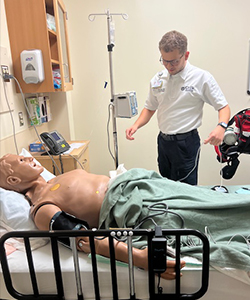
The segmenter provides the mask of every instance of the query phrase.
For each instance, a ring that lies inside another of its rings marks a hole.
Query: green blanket
[[[217,192],[207,188],[189,185],[184,183],[175,182],[162,177],[157,172],[141,169],[132,169],[117,177],[108,190],[101,209],[99,225],[100,228],[125,228],[137,226],[143,218],[155,212],[149,211],[148,206],[158,202],[165,203],[170,211],[177,213],[184,219],[185,224],[185,228],[196,229],[204,233],[209,233],[210,245],[210,261],[212,265],[242,269],[248,271],[250,270],[250,195],[241,195],[234,193],[230,193],[226,194]],[[156,223],[166,229],[177,229],[181,227],[181,223],[180,218],[170,212],[166,214],[154,217]],[[199,244],[190,246],[188,243],[183,243],[182,250],[183,254],[200,258],[201,249]],[[133,245],[138,248],[145,246],[145,240],[134,240]],[[148,220],[139,228],[154,228],[153,222]]]

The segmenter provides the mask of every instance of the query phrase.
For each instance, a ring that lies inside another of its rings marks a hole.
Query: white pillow
[[[30,215],[30,206],[28,202],[22,194],[13,191],[9,191],[2,188],[0,188],[0,236],[9,231],[34,230],[38,230],[34,223]],[[33,250],[44,245],[47,243],[48,239],[42,239],[31,239],[31,246]],[[8,239],[7,242],[16,248],[21,250],[24,248],[22,240],[18,239]],[[46,181],[50,180],[55,176],[47,170],[45,169],[41,174]],[[21,155],[28,157],[32,156],[26,149],[22,149]],[[34,159],[37,164],[41,164],[36,160]]]
[[[55,177],[55,175],[54,175],[46,169],[44,167],[44,170],[41,174],[42,177],[47,181]],[[25,157],[32,157],[32,154],[31,156],[30,152],[23,148],[20,154],[21,155]],[[34,161],[37,163],[35,164],[41,165],[38,161],[34,158]]]

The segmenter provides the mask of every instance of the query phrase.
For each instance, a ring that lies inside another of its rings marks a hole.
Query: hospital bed
[[[42,232],[37,230],[29,215],[29,204],[22,194],[11,191],[7,191],[0,188],[0,214],[1,256],[4,265],[0,269],[0,299],[8,300],[13,299],[14,294],[9,294],[3,277],[7,275],[7,284],[13,285],[15,290],[24,295],[33,293],[37,296],[37,290],[42,294],[50,294],[49,298],[43,297],[39,299],[64,299],[69,300],[77,299],[77,288],[72,251],[61,244],[54,241],[56,234],[60,235],[65,233]],[[134,288],[135,296],[131,295],[131,284],[127,265],[116,261],[115,268],[115,276],[118,286],[112,289],[114,279],[111,273],[111,265],[115,265],[110,260],[97,255],[98,275],[100,295],[100,299],[124,299],[180,299],[187,295],[207,300],[215,299],[240,300],[249,299],[250,291],[250,274],[244,271],[230,268],[209,267],[209,278],[207,276],[208,266],[201,261],[187,256],[181,258],[186,261],[186,266],[181,271],[183,275],[179,281],[160,280],[160,284],[152,271],[147,272],[137,268],[133,270],[135,282]],[[95,294],[92,264],[93,255],[78,253],[81,282],[84,299],[96,299]],[[51,294],[57,293],[58,289],[55,277],[55,266],[52,260],[53,253],[59,253],[61,264],[62,277],[59,281],[63,288],[59,298],[52,298]],[[29,273],[29,266],[26,253],[27,244],[29,244],[32,252],[37,281],[38,281],[32,289],[32,281],[35,277]],[[46,181],[50,179],[51,174],[45,170],[42,174]],[[155,298],[151,296],[154,292],[159,293],[159,287],[162,288],[163,294]],[[205,294],[206,282],[209,279],[208,291]],[[232,187],[228,189],[233,192],[240,187]],[[162,298],[164,293],[171,293],[167,298]],[[146,232],[152,239],[153,232]],[[18,293],[18,299],[30,299],[26,297],[22,298]],[[71,233],[72,238],[79,233]],[[86,234],[93,235],[92,231]],[[29,242],[25,240],[30,237]],[[52,237],[53,242],[49,241]]]
[[[174,230],[162,230],[162,237],[155,241],[155,232],[151,230],[140,230],[121,229],[117,230],[57,231],[19,231],[6,233],[0,240],[0,252],[3,275],[8,292],[16,299],[92,299],[169,299],[181,299],[187,297],[191,299],[198,299],[206,293],[209,279],[209,245],[207,237],[197,231],[184,229]],[[197,275],[197,285],[189,286],[188,291],[182,284],[180,274],[180,246],[182,238],[192,236],[199,238],[203,244],[203,258],[200,270]],[[167,281],[162,279],[157,283],[159,279],[156,275],[160,270],[166,258],[162,254],[160,245],[164,236],[170,236],[176,239],[176,279],[173,285],[166,285]],[[148,246],[149,267],[148,272],[141,270],[134,270],[132,254],[132,237],[147,236]],[[129,250],[128,264],[120,263],[116,265],[113,239],[126,236]],[[13,254],[7,257],[4,245],[11,238],[23,239],[26,253],[22,252],[17,261],[12,259]],[[110,253],[110,258],[105,261],[95,254],[94,238],[106,237],[109,239]],[[76,252],[75,237],[86,236],[90,237],[91,255]],[[44,238],[49,239],[48,245],[32,252],[30,240],[35,238]],[[72,250],[59,247],[58,238],[70,237],[72,241]]]
[[[34,267],[38,283],[34,284],[39,287],[39,293],[47,295],[50,294],[49,298],[39,298],[42,299],[64,299],[69,300],[77,299],[77,288],[72,251],[59,243],[55,246],[55,242],[51,243],[50,240],[56,238],[56,235],[68,235],[75,236],[79,233],[73,232],[42,232],[36,230],[32,221],[27,217],[29,206],[25,206],[26,200],[22,199],[22,195],[15,193],[15,197],[20,206],[16,207],[10,206],[10,215],[2,205],[1,209],[1,213],[5,212],[8,220],[8,230],[6,230],[7,221],[1,214],[1,221],[5,223],[5,234],[2,236],[0,244],[0,256],[3,263],[2,268],[0,268],[0,299],[8,300],[15,299],[33,299],[26,296],[17,298],[13,298],[13,294],[8,292],[4,279],[4,271],[7,278],[7,285],[11,287],[13,285],[15,290],[25,295],[28,294],[37,293],[37,288],[32,288],[33,274],[30,275],[28,261],[25,251],[26,246],[24,240],[30,237],[30,246],[33,257]],[[164,280],[159,281],[164,293],[170,293],[169,299],[182,299],[174,297],[190,294],[194,297],[201,296],[206,289],[206,280],[209,280],[208,291],[200,298],[204,300],[219,299],[236,300],[244,300],[249,299],[250,291],[250,282],[249,275],[245,272],[231,268],[217,269],[210,267],[208,279],[207,258],[204,259],[205,269],[202,266],[201,262],[189,257],[182,257],[186,262],[186,266],[181,271],[183,275],[179,282]],[[133,272],[135,281],[134,288],[135,298],[131,298],[131,289],[129,277],[129,270],[127,264],[116,262],[115,277],[117,281],[117,286],[113,291],[112,286],[113,277],[111,274],[111,264],[109,259],[99,256],[95,257],[98,268],[99,290],[102,298],[95,298],[95,290],[93,284],[92,255],[88,255],[83,253],[78,253],[79,265],[81,276],[81,282],[84,299],[158,299],[150,296],[150,292],[155,291],[158,293],[158,277],[136,267]],[[53,298],[51,295],[58,292],[55,273],[55,266],[52,260],[53,256],[52,253],[58,251],[60,259],[62,275],[59,276],[59,286],[63,287],[59,294],[60,296],[64,295],[65,298]],[[13,192],[4,191],[6,203],[11,203],[10,196]],[[7,247],[3,247],[4,243],[11,247],[10,252],[14,251],[5,257]],[[146,232],[149,236],[153,236],[155,232]],[[2,199],[3,193],[0,193],[0,199]],[[177,287],[177,296],[173,296],[176,292]],[[20,214],[24,215],[25,217],[21,218]],[[22,231],[16,231],[19,227]],[[104,231],[98,234],[104,235]],[[95,232],[87,233],[93,235]],[[165,299],[160,296],[159,299]]]
[[[4,234],[0,241],[0,252],[2,267],[0,274],[0,299],[52,299],[64,299],[68,300],[85,299],[91,300],[96,299],[179,299],[185,298],[209,300],[213,299],[242,300],[249,299],[250,286],[245,282],[241,282],[244,278],[243,274],[236,270],[217,270],[208,266],[207,251],[207,243],[205,239],[203,264],[185,256],[186,266],[181,271],[183,275],[178,281],[170,281],[161,279],[159,286],[162,290],[162,294],[159,293],[158,278],[152,270],[146,271],[136,268],[132,272],[128,265],[120,262],[112,263],[109,259],[99,256],[95,257],[91,254],[78,253],[81,287],[80,292],[75,267],[73,252],[56,241],[58,236],[76,236],[80,234],[75,231],[68,232],[14,231]],[[18,239],[18,243],[22,243],[23,236],[25,240],[24,244],[28,254],[21,248],[5,257],[6,249],[2,246],[10,240]],[[86,232],[87,235],[110,235],[110,231],[100,231],[98,232]],[[177,230],[178,234],[199,234],[198,232]],[[155,233],[150,231],[145,233],[149,236],[149,242]],[[93,272],[93,266],[98,266],[98,273]],[[163,230],[164,234],[172,234],[176,233]],[[98,282],[98,288],[94,287],[94,282]],[[133,234],[142,234],[146,232],[140,231]],[[131,285],[131,278],[134,278],[134,284]],[[38,238],[43,240],[37,243]],[[5,275],[6,285],[4,281]]]

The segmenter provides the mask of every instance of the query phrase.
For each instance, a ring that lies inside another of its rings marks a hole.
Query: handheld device
[[[70,149],[70,147],[63,137],[58,131],[54,130],[54,131],[47,133],[49,132],[45,132],[40,135],[41,138],[45,144],[49,149],[50,150],[50,154],[54,155],[58,155]]]
[[[166,261],[166,254],[167,242],[166,238],[162,235],[162,231],[161,227],[157,226],[155,228],[155,236],[152,240],[153,263],[153,268],[154,272],[159,273],[159,274],[165,272],[167,268]]]

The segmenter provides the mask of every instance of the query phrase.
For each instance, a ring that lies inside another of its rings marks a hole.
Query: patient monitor
[[[126,118],[130,118],[138,114],[138,107],[137,103],[136,92],[132,91],[121,94],[114,95],[115,116],[115,117]]]

